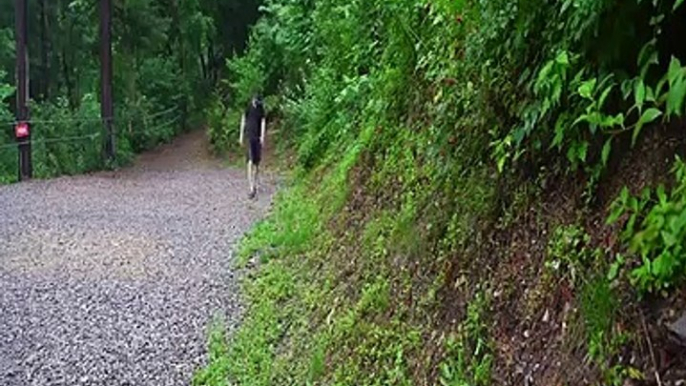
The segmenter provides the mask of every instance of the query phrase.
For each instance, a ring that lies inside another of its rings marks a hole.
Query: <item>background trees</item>
[[[198,125],[200,114],[224,72],[225,59],[244,50],[248,28],[258,17],[258,0],[115,0],[113,18],[114,87],[119,147],[119,160],[125,161],[131,154],[168,139],[184,127]],[[32,115],[37,175],[41,176],[82,171],[98,167],[99,131],[97,100],[99,93],[98,0],[29,0],[30,96],[33,104]],[[14,81],[14,1],[0,3],[0,116],[3,124],[0,128],[0,146],[12,143],[11,117],[6,115],[14,108],[12,85]],[[12,180],[14,172],[14,150],[8,146],[0,155],[0,179]],[[86,137],[74,142],[41,145],[41,138]]]

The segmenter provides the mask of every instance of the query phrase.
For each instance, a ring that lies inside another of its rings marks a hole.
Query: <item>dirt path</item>
[[[213,316],[223,317],[230,329],[235,326],[241,312],[234,275],[231,269],[231,252],[240,236],[267,211],[274,189],[271,177],[264,178],[262,193],[258,201],[248,202],[244,171],[224,167],[207,153],[203,133],[195,132],[181,137],[172,144],[141,156],[133,167],[124,170],[0,187],[0,385],[188,385],[194,370],[204,361],[206,329]]]

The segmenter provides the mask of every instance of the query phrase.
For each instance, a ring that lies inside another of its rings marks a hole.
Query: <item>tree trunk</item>
[[[46,0],[39,0],[40,16],[41,59],[41,69],[40,94],[42,99],[46,100],[50,98],[51,75],[50,56],[50,42],[48,34],[49,28]]]
[[[203,79],[207,79],[208,78],[207,67],[206,61],[203,53],[201,52],[198,53],[202,72],[202,75]]]
[[[64,48],[61,55],[62,69],[65,86],[67,89],[67,96],[71,107],[74,107],[74,85],[70,75],[70,69],[67,60],[67,55],[66,48]]]
[[[216,59],[214,53],[214,47],[212,39],[208,39],[207,52],[208,74],[209,79],[214,86],[216,76],[215,78],[216,70]]]

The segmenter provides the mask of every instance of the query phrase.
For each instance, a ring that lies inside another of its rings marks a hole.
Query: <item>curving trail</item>
[[[215,316],[223,317],[230,329],[235,326],[241,314],[236,279],[231,269],[231,252],[239,238],[267,211],[274,191],[274,178],[264,177],[259,201],[248,201],[244,171],[224,167],[207,154],[203,133],[195,132],[181,137],[171,144],[141,156],[133,167],[116,172],[108,172],[0,187],[0,386],[53,385],[188,385],[193,373],[205,360],[206,329]]]

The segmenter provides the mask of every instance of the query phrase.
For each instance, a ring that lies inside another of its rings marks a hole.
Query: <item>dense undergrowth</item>
[[[293,184],[278,196],[272,216],[257,226],[242,244],[241,260],[259,259],[259,268],[245,279],[248,309],[242,328],[226,342],[220,325],[212,336],[210,364],[195,377],[195,385],[257,385],[306,384],[359,385],[623,384],[628,380],[641,381],[663,371],[663,381],[669,382],[669,371],[684,366],[678,359],[666,370],[644,348],[658,327],[655,316],[644,317],[645,299],[680,294],[686,265],[683,162],[675,161],[675,183],[662,171],[649,178],[634,178],[634,170],[649,172],[659,167],[642,160],[657,141],[681,126],[686,90],[686,50],[678,41],[685,31],[686,10],[681,1],[480,1],[270,0],[263,7],[264,16],[253,29],[247,54],[229,63],[236,109],[258,88],[271,95],[270,106],[281,119],[281,141],[288,141],[297,153]],[[209,133],[218,146],[235,134],[217,122]],[[662,148],[659,155],[674,161],[679,144]],[[650,189],[661,180],[667,186]]]

